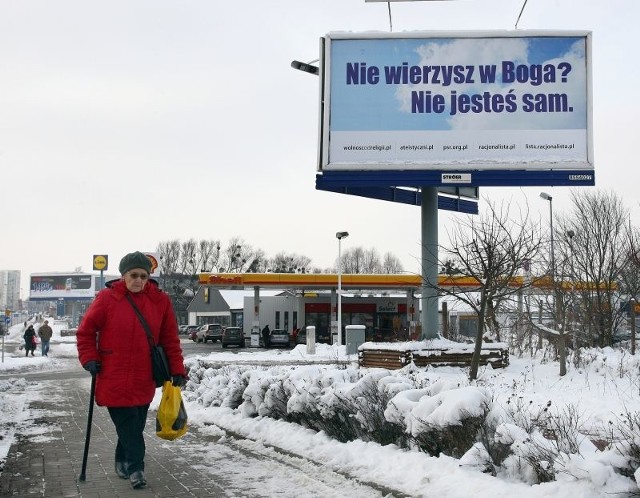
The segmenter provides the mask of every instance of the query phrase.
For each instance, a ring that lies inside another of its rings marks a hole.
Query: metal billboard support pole
[[[421,339],[433,339],[438,337],[439,328],[438,305],[438,198],[437,187],[422,186],[421,213],[421,228],[422,288],[422,303],[421,318],[422,328]]]

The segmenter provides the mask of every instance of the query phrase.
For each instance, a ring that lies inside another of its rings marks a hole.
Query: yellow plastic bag
[[[164,383],[162,390],[162,396],[156,418],[156,433],[158,437],[168,440],[174,440],[184,435],[187,431],[187,414],[181,396],[181,389],[172,385],[171,380]]]

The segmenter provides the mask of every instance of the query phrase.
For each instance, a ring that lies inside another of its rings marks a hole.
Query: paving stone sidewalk
[[[106,409],[96,405],[94,409],[89,454],[87,462],[86,481],[78,483],[78,477],[81,471],[86,432],[90,378],[83,377],[41,381],[52,383],[51,400],[32,403],[30,407],[37,415],[36,424],[47,424],[46,438],[36,431],[32,434],[16,434],[16,440],[9,450],[4,470],[0,476],[0,497],[21,496],[104,498],[123,497],[165,497],[170,498],[231,496],[215,483],[210,475],[193,468],[189,463],[189,452],[184,450],[189,441],[197,441],[198,435],[193,429],[183,438],[177,441],[164,441],[155,435],[154,411],[149,413],[145,434],[147,450],[145,461],[148,487],[133,491],[128,481],[117,477],[114,472],[114,456],[116,440],[115,430]]]

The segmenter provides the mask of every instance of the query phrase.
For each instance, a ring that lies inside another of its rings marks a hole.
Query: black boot
[[[117,461],[115,463],[115,472],[117,476],[123,479],[128,479],[129,477],[128,466],[127,462]]]
[[[132,488],[137,489],[141,488],[145,486],[146,486],[146,480],[144,476],[144,472],[140,470],[139,471],[135,471],[131,473],[129,477]]]

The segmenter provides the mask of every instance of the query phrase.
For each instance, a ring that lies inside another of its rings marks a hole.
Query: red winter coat
[[[142,406],[150,403],[154,396],[156,387],[152,375],[150,348],[147,335],[130,302],[124,296],[130,294],[151,329],[155,343],[163,346],[168,357],[171,374],[186,376],[175,314],[169,296],[159,289],[156,282],[150,280],[140,293],[129,293],[123,280],[108,282],[106,288],[100,291],[83,318],[77,332],[77,346],[80,363],[84,365],[91,360],[101,362],[101,369],[96,378],[96,403],[101,406],[114,407]]]

